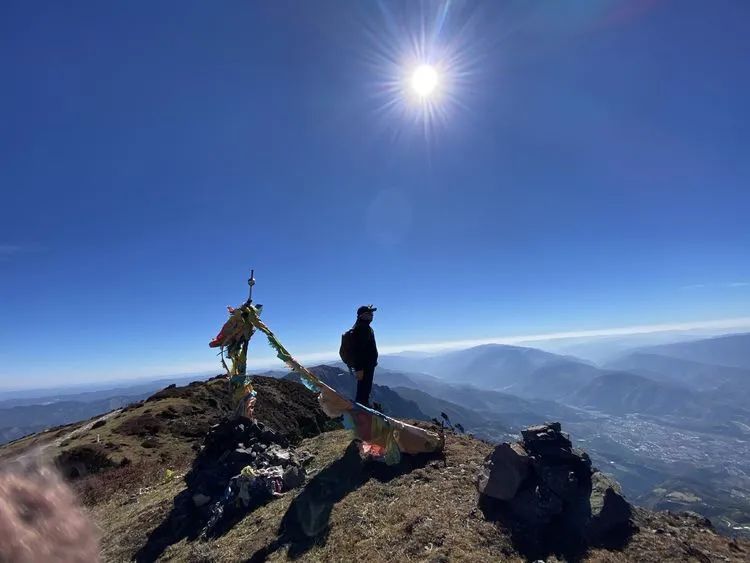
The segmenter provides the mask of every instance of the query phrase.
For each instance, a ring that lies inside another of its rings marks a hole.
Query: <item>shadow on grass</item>
[[[303,490],[292,502],[284,516],[278,530],[278,537],[272,543],[257,551],[248,559],[246,563],[258,563],[264,561],[273,553],[285,545],[289,545],[288,557],[298,559],[304,555],[315,545],[324,545],[330,528],[329,521],[333,506],[371,479],[386,482],[424,466],[431,461],[442,458],[442,453],[414,455],[403,455],[400,464],[390,466],[377,462],[362,460],[357,446],[353,441],[347,448],[341,458],[331,463],[310,480]]]
[[[185,538],[192,540],[196,539],[207,522],[207,518],[195,510],[190,490],[184,490],[175,497],[173,507],[170,513],[158,527],[151,532],[146,543],[134,556],[134,560],[140,563],[146,563],[156,561],[164,552],[170,546]]]

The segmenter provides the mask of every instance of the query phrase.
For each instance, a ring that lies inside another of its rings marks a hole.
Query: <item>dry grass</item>
[[[431,460],[422,466],[386,480],[371,464],[363,469],[363,477],[332,505],[326,531],[306,545],[297,542],[285,543],[279,527],[300,491],[291,492],[251,512],[223,536],[208,542],[182,540],[166,549],[160,560],[191,563],[248,561],[255,554],[258,560],[285,561],[292,559],[315,562],[384,561],[524,561],[515,549],[506,530],[486,520],[478,509],[473,476],[492,446],[467,437],[448,435],[444,460]],[[750,548],[747,543],[735,543],[683,517],[639,512],[640,531],[623,551],[592,550],[585,560],[603,563],[631,561],[750,561]],[[104,540],[103,559],[107,561],[128,561],[146,541],[150,532],[160,524],[172,508],[172,500],[185,486],[181,480],[153,485],[140,494],[111,500],[94,508],[94,514],[100,524]],[[318,476],[341,460],[350,441],[347,431],[333,431],[306,440],[299,446],[315,454],[311,468]],[[317,475],[311,475],[307,488]],[[547,562],[558,561],[551,556]]]
[[[181,477],[165,480],[162,472],[155,472],[150,476],[152,483],[131,492],[120,491],[113,482],[109,497],[102,503],[88,509],[92,519],[100,529],[102,553],[102,560],[111,562],[130,561],[139,548],[146,543],[149,533],[158,525],[171,509],[173,499],[185,486]]]
[[[134,498],[139,492],[175,479],[175,475],[184,475],[189,467],[176,465],[165,467],[162,462],[150,461],[149,462],[129,463],[104,473],[88,475],[71,483],[79,498],[85,506],[90,507],[109,502],[116,497]]]
[[[377,477],[378,472],[355,487],[331,508],[328,532],[321,535],[301,556],[306,561],[404,560],[439,561],[519,560],[504,532],[485,520],[476,508],[477,494],[473,484],[473,475],[491,446],[465,437],[449,437],[445,460],[434,460],[419,468],[386,481]],[[202,561],[230,562],[246,560],[260,550],[272,546],[268,561],[288,560],[290,545],[273,545],[279,537],[279,527],[295,496],[293,492],[253,511],[225,535],[209,543],[182,541],[170,547],[163,555],[163,560],[193,562]],[[125,504],[118,499],[96,507],[94,513],[102,525],[105,561],[127,561],[156,526],[165,518],[171,508],[171,501],[184,485],[169,483],[155,487]],[[315,454],[312,471],[323,470],[341,458],[351,439],[347,431],[334,431],[306,440],[299,446]]]

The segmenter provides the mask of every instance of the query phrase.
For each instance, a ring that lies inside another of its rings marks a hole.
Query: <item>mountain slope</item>
[[[97,452],[96,458],[114,468],[124,463],[132,465],[158,463],[164,468],[168,464],[180,465],[192,459],[195,450],[209,429],[232,411],[233,405],[226,380],[220,377],[203,382],[195,382],[183,387],[170,386],[152,395],[147,399],[112,412],[107,416],[56,428],[23,438],[0,447],[0,461],[27,455],[41,455],[52,460],[58,459],[62,454],[87,450]],[[313,394],[294,382],[255,376],[253,384],[261,400],[254,411],[258,419],[277,428],[289,438],[296,439],[319,433],[323,427],[339,427],[322,413]],[[85,469],[98,470],[99,466]]]
[[[553,400],[557,401],[564,400],[568,394],[588,384],[603,373],[599,368],[584,363],[562,359],[562,360],[549,363],[535,370],[526,380],[508,388],[508,392],[529,398]]]
[[[524,398],[508,393],[483,389],[471,385],[463,384],[412,374],[404,374],[409,377],[400,378],[398,372],[390,372],[392,380],[404,382],[393,388],[401,395],[415,400],[430,417],[435,416],[440,412],[435,412],[438,399],[444,403],[443,411],[447,413],[447,409],[472,413],[456,420],[468,428],[473,419],[485,421],[492,420],[499,422],[503,429],[508,428],[516,429],[543,419],[562,419],[568,421],[578,420],[579,415],[577,411],[559,403],[544,399]],[[418,395],[406,393],[406,389],[420,392],[422,399],[417,401]],[[376,380],[380,380],[381,370],[376,372]],[[424,404],[431,404],[429,408]]]
[[[682,416],[695,417],[700,416],[705,410],[698,396],[686,388],[657,382],[642,376],[624,372],[612,372],[598,377],[568,397],[568,401],[572,404],[584,407],[592,407],[601,411],[616,414],[636,413],[658,415],[678,414]]]
[[[643,348],[637,351],[694,361],[706,364],[711,364],[737,368],[750,369],[750,333],[742,333],[692,341],[661,345]]]
[[[384,357],[381,365],[389,369],[427,373],[454,384],[463,384],[537,398],[548,398],[559,395],[562,389],[585,384],[599,374],[597,368],[573,357],[562,356],[532,348],[494,344],[490,344],[462,350],[444,353],[422,358]]]
[[[699,391],[713,390],[723,387],[727,388],[750,387],[750,370],[746,369],[705,363],[653,353],[641,352],[633,352],[606,364],[608,368],[627,371],[641,375],[657,381],[681,385]]]
[[[487,425],[492,417],[484,413],[466,408],[455,403],[435,397],[425,392],[405,387],[398,387],[393,390],[401,396],[418,404],[421,409],[431,418],[441,419],[441,413],[445,413],[450,419],[451,423],[459,423],[467,429],[475,431]]]

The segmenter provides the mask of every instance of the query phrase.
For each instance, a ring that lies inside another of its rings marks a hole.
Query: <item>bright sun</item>
[[[426,98],[433,94],[438,84],[438,75],[435,68],[427,64],[423,64],[416,68],[411,78],[411,85],[414,91],[422,98]]]

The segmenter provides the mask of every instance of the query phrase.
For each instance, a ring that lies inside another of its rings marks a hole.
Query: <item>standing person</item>
[[[351,348],[351,366],[357,379],[357,390],[355,400],[356,402],[369,407],[369,400],[372,387],[375,367],[377,366],[378,354],[374,332],[370,325],[374,318],[373,314],[377,309],[371,305],[359,307],[357,311],[357,319],[351,333],[352,337]]]

